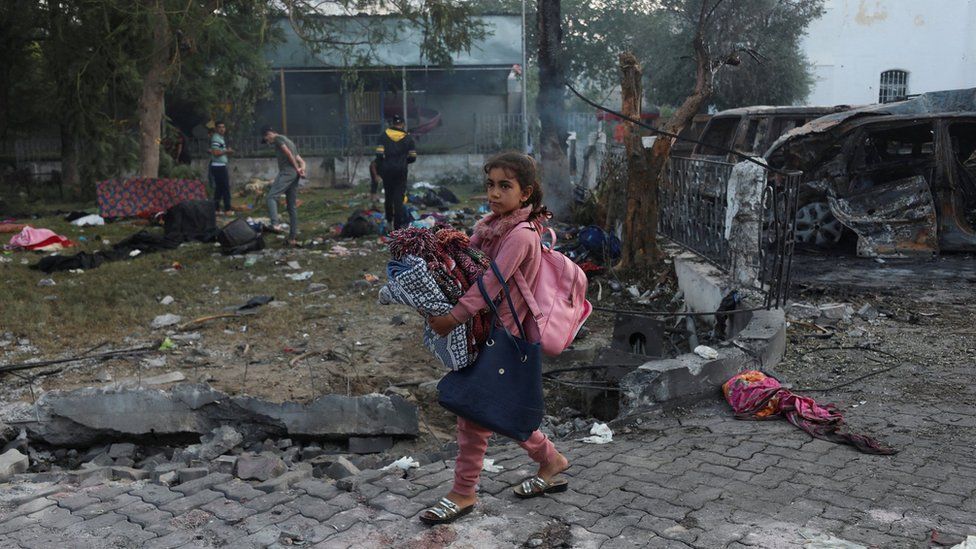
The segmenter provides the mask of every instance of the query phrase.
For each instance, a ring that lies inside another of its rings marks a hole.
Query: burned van
[[[857,254],[865,256],[893,256],[976,250],[976,108],[976,89],[927,93],[905,102],[871,106],[820,118],[786,134],[773,144],[765,156],[770,166],[801,170],[805,173],[798,206],[796,232],[797,242],[825,248],[835,246],[849,230],[857,237]]]
[[[700,142],[691,148],[691,157],[719,161],[736,162],[740,159],[729,150],[752,156],[760,156],[782,135],[815,119],[828,114],[844,111],[851,107],[844,105],[828,107],[807,107],[755,106],[721,111],[710,118],[698,138]]]

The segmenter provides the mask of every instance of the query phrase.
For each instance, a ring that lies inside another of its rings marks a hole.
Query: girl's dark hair
[[[532,191],[530,196],[524,205],[533,207],[528,220],[544,222],[553,216],[543,204],[544,195],[541,180],[539,179],[536,161],[528,155],[515,151],[507,151],[495,155],[486,161],[483,173],[488,174],[491,170],[496,168],[504,170],[507,176],[517,180],[523,191],[527,187],[531,187]]]

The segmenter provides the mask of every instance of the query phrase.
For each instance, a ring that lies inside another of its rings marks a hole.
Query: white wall
[[[908,94],[940,90],[976,87],[976,0],[827,0],[825,15],[810,25],[802,46],[808,58],[813,64],[817,81],[806,103],[811,105],[864,104],[878,102],[880,75],[884,70],[899,69],[908,71]]]

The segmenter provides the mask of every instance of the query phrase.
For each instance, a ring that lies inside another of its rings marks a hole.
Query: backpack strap
[[[519,289],[523,299],[528,307],[535,321],[539,321],[543,316],[541,309],[535,299],[529,283],[518,269],[516,269],[513,276],[516,285]],[[515,227],[523,227],[538,232],[537,228],[531,222],[525,221]],[[549,229],[552,235],[554,245],[556,236],[553,230]],[[545,246],[541,247],[545,250]]]

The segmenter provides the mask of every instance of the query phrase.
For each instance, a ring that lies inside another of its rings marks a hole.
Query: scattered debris
[[[296,281],[303,281],[308,280],[314,275],[314,271],[305,271],[300,273],[292,274],[285,275],[285,277],[291,280]]]
[[[11,449],[0,455],[0,481],[5,481],[15,474],[26,472],[29,465],[29,461],[28,457],[22,454],[16,449]]]
[[[151,324],[152,329],[158,329],[178,324],[182,321],[182,317],[178,315],[166,313],[166,314],[155,317]]]
[[[406,471],[412,468],[419,468],[421,464],[411,457],[404,456],[384,467],[379,470],[384,470],[384,471],[396,468]],[[489,461],[493,462],[493,460],[485,459],[486,465]]]
[[[485,458],[483,462],[482,470],[491,473],[498,473],[504,470],[504,467],[499,465],[495,465],[495,459]]]
[[[613,431],[604,423],[595,422],[590,431],[591,436],[581,439],[582,442],[594,444],[606,444],[613,441]]]
[[[167,295],[160,300],[160,304],[165,306],[174,303],[175,299],[171,296]]]
[[[718,351],[710,347],[704,345],[700,345],[695,348],[693,352],[697,355],[707,360],[712,360],[717,359],[719,355]]]

